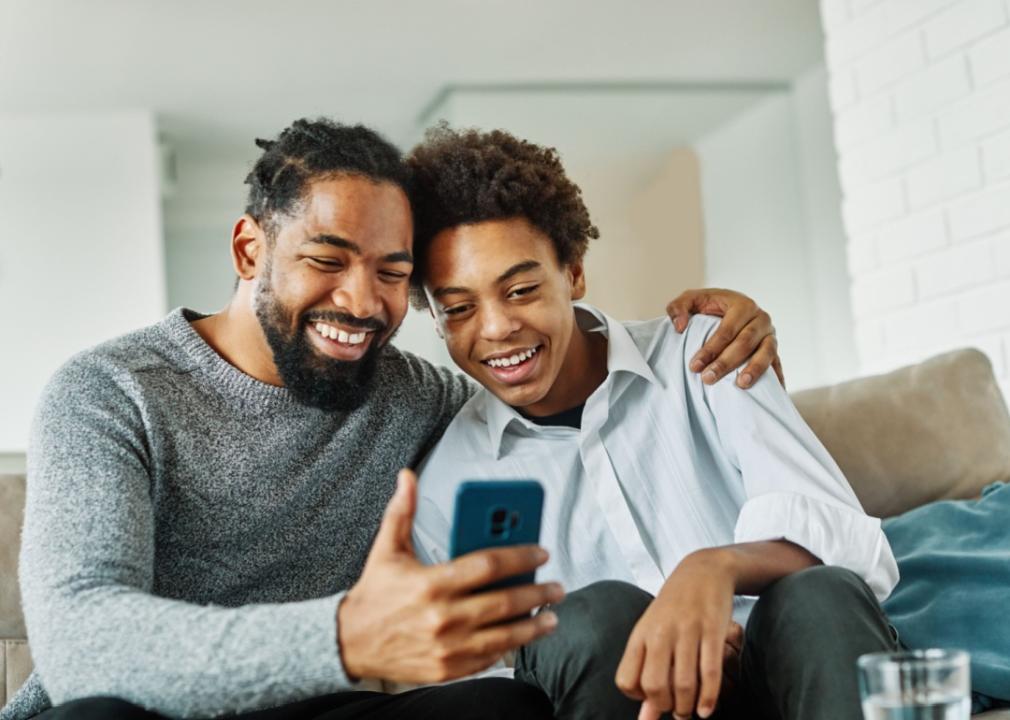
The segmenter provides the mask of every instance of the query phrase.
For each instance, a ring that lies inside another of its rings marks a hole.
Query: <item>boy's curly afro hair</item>
[[[423,308],[427,305],[421,286],[428,248],[436,234],[447,228],[493,220],[522,217],[550,237],[561,265],[567,265],[582,260],[590,239],[599,238],[599,232],[592,223],[579,188],[566,176],[557,151],[522,140],[503,130],[484,132],[475,129],[453,130],[444,121],[427,131],[424,140],[408,155],[407,162],[412,174],[415,227],[414,252],[415,264],[412,299],[416,307]]]

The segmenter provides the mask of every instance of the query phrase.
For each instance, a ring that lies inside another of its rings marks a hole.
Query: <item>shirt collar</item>
[[[660,384],[658,379],[625,326],[593,306],[577,302],[574,306],[579,327],[588,332],[602,332],[608,339],[607,365],[608,373],[603,386],[613,383],[624,373],[636,375],[651,383]],[[488,428],[490,447],[495,458],[499,459],[504,435],[510,425],[514,422],[532,432],[543,432],[549,430],[528,420],[485,388],[482,392],[484,399],[485,416]]]

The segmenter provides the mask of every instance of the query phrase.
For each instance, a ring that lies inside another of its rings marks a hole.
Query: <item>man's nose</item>
[[[340,284],[331,294],[335,305],[360,319],[364,319],[381,315],[383,308],[380,294],[377,287],[377,279],[369,272],[363,268],[352,270],[344,275]]]

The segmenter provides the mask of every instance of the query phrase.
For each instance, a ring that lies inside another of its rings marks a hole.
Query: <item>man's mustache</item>
[[[376,318],[359,318],[348,313],[334,312],[315,313],[310,316],[305,316],[304,321],[307,325],[317,322],[332,323],[338,323],[347,326],[378,333],[382,333],[388,328],[387,324]]]

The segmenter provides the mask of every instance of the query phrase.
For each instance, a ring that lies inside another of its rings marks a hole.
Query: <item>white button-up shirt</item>
[[[414,542],[420,557],[432,563],[446,560],[455,492],[461,481],[487,479],[537,479],[546,491],[540,543],[552,554],[537,580],[557,580],[570,592],[603,578],[628,581],[655,595],[684,557],[695,550],[727,544],[785,539],[806,549],[826,564],[848,568],[863,578],[881,601],[888,595],[898,580],[897,567],[879,519],[867,516],[839,468],[803,420],[772,372],[766,373],[747,391],[736,388],[732,374],[709,387],[687,365],[718,323],[715,318],[695,316],[683,334],[677,333],[667,318],[623,324],[586,305],[576,305],[577,320],[584,330],[604,333],[608,339],[608,376],[586,401],[580,429],[536,425],[483,388],[462,409],[420,468],[419,499]],[[734,618],[744,624],[755,598],[737,597]]]

